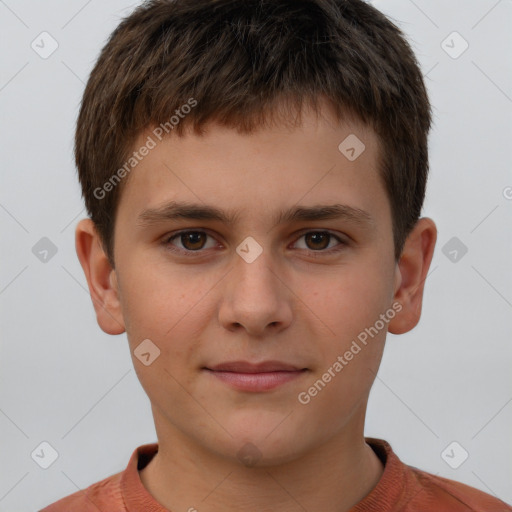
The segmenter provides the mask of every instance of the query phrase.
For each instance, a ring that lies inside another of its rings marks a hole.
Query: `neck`
[[[220,457],[197,448],[180,433],[174,432],[172,436],[159,437],[159,452],[140,473],[142,483],[153,497],[166,508],[173,511],[226,512],[242,510],[251,511],[279,510],[283,512],[294,512],[308,510],[322,510],[326,512],[345,512],[362,500],[377,484],[383,472],[382,463],[364,439],[362,429],[357,433],[344,430],[322,445],[310,450],[306,455],[283,464],[260,467],[245,467],[236,460]]]

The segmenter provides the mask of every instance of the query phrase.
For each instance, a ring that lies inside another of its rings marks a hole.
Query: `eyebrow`
[[[144,209],[137,218],[137,224],[144,228],[171,220],[180,219],[219,221],[228,225],[235,224],[240,215],[239,211],[226,212],[216,207],[202,204],[186,203],[172,201],[156,208]],[[374,220],[368,212],[362,209],[340,204],[330,205],[296,206],[278,213],[274,220],[274,225],[299,221],[346,220],[364,226],[374,226]]]

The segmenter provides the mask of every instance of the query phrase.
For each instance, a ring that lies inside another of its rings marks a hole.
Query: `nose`
[[[279,265],[272,261],[272,256],[269,252],[264,250],[257,259],[249,263],[237,255],[234,263],[235,267],[225,278],[222,302],[219,309],[219,322],[226,330],[233,331],[244,329],[249,335],[257,337],[270,333],[276,334],[291,325],[293,310],[293,294],[286,285],[286,276],[279,269]]]

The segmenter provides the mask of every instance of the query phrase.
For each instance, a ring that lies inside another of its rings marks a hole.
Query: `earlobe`
[[[411,330],[418,324],[421,315],[423,295],[425,282],[432,259],[437,237],[437,230],[434,222],[429,218],[424,217],[419,220],[407,238],[400,260],[397,265],[396,291],[393,300],[402,304],[402,309],[388,325],[388,331],[394,334],[402,334]]]
[[[87,280],[90,293],[99,326],[106,334],[122,334],[125,330],[116,275],[102,246],[101,241],[94,224],[91,219],[83,219],[78,223],[75,233],[75,245],[77,254]]]

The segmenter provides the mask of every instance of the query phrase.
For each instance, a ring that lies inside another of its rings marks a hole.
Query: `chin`
[[[284,419],[287,415],[272,413],[258,413],[252,416],[247,415],[241,420],[226,427],[233,437],[226,440],[229,445],[230,456],[234,458],[243,465],[249,467],[270,467],[288,463],[298,458],[306,452],[310,444],[299,427],[295,428],[293,424],[286,424],[290,418]],[[217,444],[216,449],[220,449]]]
[[[288,438],[273,443],[242,441],[234,453],[236,461],[242,465],[248,467],[268,468],[283,465],[291,462],[299,458],[307,449],[302,439],[299,447],[293,438]]]

